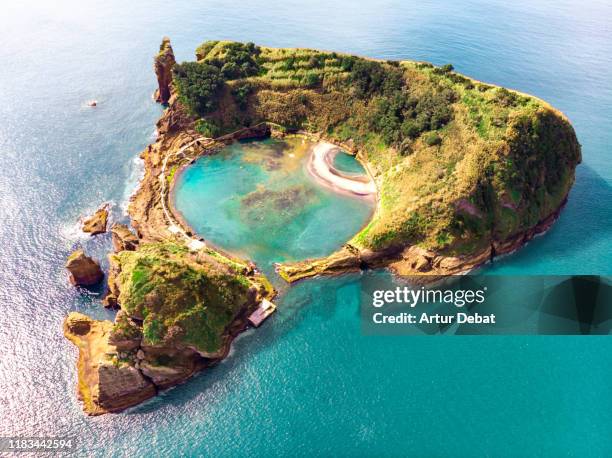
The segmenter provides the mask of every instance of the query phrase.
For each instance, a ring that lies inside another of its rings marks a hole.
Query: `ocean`
[[[124,221],[126,204],[143,170],[137,154],[154,139],[154,125],[162,109],[150,99],[156,84],[151,62],[163,35],[170,36],[177,60],[192,60],[195,47],[206,39],[231,39],[271,46],[320,48],[379,58],[425,60],[437,64],[452,63],[457,70],[474,78],[537,95],[564,112],[573,122],[584,154],[567,207],[551,231],[486,269],[493,274],[612,274],[612,163],[610,159],[612,104],[612,4],[605,0],[542,0],[513,2],[476,0],[335,2],[255,1],[163,2],[73,1],[45,2],[28,0],[3,6],[0,22],[0,309],[0,436],[74,436],[79,456],[407,456],[612,456],[612,342],[608,336],[363,336],[359,325],[360,275],[304,281],[282,293],[277,314],[257,331],[248,331],[235,341],[230,357],[217,367],[123,414],[85,417],[75,396],[76,350],[62,335],[62,319],[74,310],[99,318],[113,319],[99,304],[100,291],[85,293],[69,286],[63,264],[70,251],[79,245],[101,260],[110,247],[109,235],[90,238],[80,233],[78,219],[106,201],[113,203],[113,220]],[[388,273],[374,272],[367,281],[389,281]],[[99,100],[95,110],[85,106],[89,99]]]

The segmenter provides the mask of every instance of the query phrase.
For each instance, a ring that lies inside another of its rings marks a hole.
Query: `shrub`
[[[357,60],[357,58],[353,56],[343,56],[340,65],[343,71],[352,71],[354,65]]]
[[[246,82],[232,89],[232,94],[238,106],[241,110],[245,110],[247,107],[248,98],[249,94],[253,91],[253,87],[250,83]]]
[[[441,144],[442,142],[442,138],[435,132],[430,132],[424,136],[423,141],[429,146],[436,146]]]
[[[323,68],[325,64],[325,56],[321,54],[315,54],[310,57],[307,62],[306,66],[310,69],[314,69]]]
[[[195,130],[206,137],[213,138],[217,137],[219,135],[220,131],[219,127],[213,122],[207,119],[198,119],[195,123]]]
[[[219,93],[224,81],[218,68],[207,63],[187,62],[182,64],[176,64],[173,69],[174,80],[181,102],[187,106],[192,113],[202,115],[212,112],[216,107]]]
[[[497,88],[494,99],[497,103],[503,107],[515,106],[517,102],[517,95],[504,88]]]
[[[321,76],[315,73],[307,73],[302,79],[302,84],[308,87],[314,87],[320,85],[321,81]]]
[[[381,89],[386,76],[385,71],[381,64],[377,62],[364,60],[358,60],[353,63],[350,77],[350,81],[354,88],[356,97],[364,99]]]

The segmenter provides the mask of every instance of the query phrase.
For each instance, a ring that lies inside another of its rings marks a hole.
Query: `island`
[[[214,246],[195,233],[172,205],[174,179],[201,155],[214,154],[229,143],[242,139],[297,134],[316,140],[308,170],[322,185],[377,201],[372,220],[337,251],[324,258],[276,265],[277,274],[289,283],[313,276],[387,267],[399,275],[415,275],[427,282],[444,275],[461,274],[517,249],[552,225],[566,202],[581,158],[581,149],[569,120],[560,112],[534,96],[480,82],[457,73],[451,65],[437,66],[424,62],[370,59],[346,54],[305,49],[279,49],[228,41],[207,41],[196,49],[194,62],[176,63],[170,40],[165,37],[153,62],[158,84],[154,98],[167,106],[157,124],[158,139],[141,153],[146,171],[128,207],[132,228],[115,224],[111,230],[114,250],[109,256],[108,291],[104,304],[118,309],[114,322],[96,321],[76,312],[69,315],[64,324],[64,334],[79,348],[78,391],[87,414],[115,413],[143,401],[225,358],[233,338],[247,328],[250,314],[268,315],[275,292],[267,278],[250,262]],[[332,158],[340,148],[356,156],[368,174],[358,177],[335,170]]]

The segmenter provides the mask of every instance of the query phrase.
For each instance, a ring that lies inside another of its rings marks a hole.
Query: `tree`
[[[215,66],[204,63],[192,62],[188,62],[175,65],[173,70],[174,76],[174,84],[176,85],[181,102],[185,105],[195,114],[202,116],[215,110],[217,105],[217,98],[224,82],[219,69]]]

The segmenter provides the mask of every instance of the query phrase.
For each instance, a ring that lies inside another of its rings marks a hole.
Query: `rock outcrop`
[[[138,238],[125,224],[115,223],[111,228],[112,241],[113,247],[115,252],[126,251],[132,251],[136,249],[140,240]]]
[[[69,278],[71,283],[76,286],[92,286],[98,283],[102,280],[104,275],[98,263],[90,257],[86,256],[83,250],[80,249],[73,252],[68,258],[65,266],[70,274]]]
[[[93,236],[98,234],[105,233],[107,229],[108,215],[108,206],[109,205],[105,204],[97,210],[93,215],[83,221],[82,228],[83,232],[89,233]]]
[[[82,314],[73,312],[66,319],[64,323],[64,335],[79,349],[78,364],[78,396],[82,400],[84,411],[91,415],[98,415],[109,412],[117,412],[155,396],[157,391],[153,383],[143,376],[141,372],[135,368],[128,353],[120,351],[108,341],[112,333],[113,325],[110,321],[96,321]]]
[[[156,101],[163,104],[167,104],[169,102],[171,94],[172,70],[176,62],[174,57],[173,50],[168,37],[164,37],[160,46],[159,52],[154,59],[154,69],[158,83],[158,88],[154,95]]]
[[[247,265],[206,250],[194,252],[181,244],[165,242],[153,244],[138,243],[135,251],[126,250],[110,255],[109,292],[105,300],[106,306],[120,307],[114,322],[93,320],[81,314],[71,313],[64,323],[64,333],[79,349],[79,392],[86,412],[93,415],[123,410],[155,395],[157,391],[180,384],[198,371],[216,363],[227,355],[233,338],[246,328],[247,318],[263,298],[271,298],[273,291],[266,280]]]

